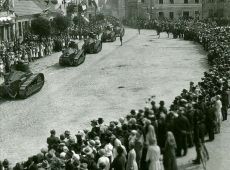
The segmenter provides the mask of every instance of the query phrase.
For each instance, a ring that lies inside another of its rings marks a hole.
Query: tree
[[[31,25],[31,29],[32,33],[33,33],[40,36],[49,36],[51,33],[51,25],[49,20],[43,17],[38,17],[37,19],[33,20],[32,19]]]
[[[70,25],[70,21],[68,17],[62,15],[58,15],[58,16],[54,18],[53,23],[54,28],[59,32],[61,33],[66,31],[67,29]]]

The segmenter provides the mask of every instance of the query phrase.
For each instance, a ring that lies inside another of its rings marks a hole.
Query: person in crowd
[[[197,155],[195,160],[193,160],[193,163],[196,164],[200,164],[201,162],[201,155],[202,149],[204,150],[207,156],[207,159],[209,159],[208,152],[204,144],[205,140],[204,141],[205,133],[205,115],[202,111],[201,106],[200,106],[197,104],[195,104],[194,109],[195,109],[194,116],[194,141],[196,152]]]
[[[215,104],[215,108],[216,120],[217,124],[216,129],[216,133],[220,133],[221,124],[222,118],[222,103],[220,99],[220,95],[217,95],[216,97]]]
[[[106,150],[104,149],[100,149],[98,152],[100,156],[100,158],[98,160],[97,165],[99,169],[101,163],[105,164],[105,168],[103,169],[108,170],[110,169],[110,162],[109,158],[105,156],[106,154]]]
[[[176,150],[177,146],[174,136],[172,132],[168,131],[167,133],[167,137],[165,145],[165,148],[163,156],[163,160],[164,170],[178,170],[176,158]]]
[[[183,150],[183,155],[184,157],[187,153],[187,146],[188,148],[187,141],[187,135],[189,131],[189,127],[190,127],[188,119],[184,116],[184,108],[182,107],[180,107],[178,111],[178,117],[175,119],[174,130],[176,141],[177,145],[178,143],[177,150],[177,155],[178,157],[182,156],[181,154],[182,148]]]
[[[117,148],[117,155],[113,161],[111,165],[111,169],[112,168],[115,170],[125,170],[126,168],[126,156],[124,156],[124,155],[123,151],[124,153],[123,147],[119,146]]]
[[[138,170],[138,168],[136,160],[136,153],[134,147],[135,147],[135,143],[131,141],[129,144],[129,150],[127,162],[126,166],[126,170]]]
[[[156,141],[155,139],[151,139],[149,142],[149,144],[146,157],[146,161],[148,164],[148,170],[161,170],[160,157],[161,157],[160,150],[159,146],[158,146]]]
[[[214,102],[210,102],[212,101],[208,102],[207,101],[206,116],[206,128],[208,133],[209,139],[209,141],[213,141],[215,138],[215,131],[216,123],[217,117],[216,119],[215,109]]]
[[[136,159],[139,170],[141,167],[141,161],[143,148],[144,142],[144,138],[143,134],[141,130],[138,130],[136,134],[136,137],[134,143],[135,141],[134,145],[135,143],[134,147],[136,154]]]
[[[51,136],[50,134],[50,137],[47,138],[48,149],[50,150],[53,149],[57,149],[58,146],[60,142],[59,138],[55,136],[56,134],[56,132],[53,128],[50,132]]]

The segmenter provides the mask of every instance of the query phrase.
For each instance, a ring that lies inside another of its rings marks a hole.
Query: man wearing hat
[[[51,149],[55,149],[56,150],[60,142],[59,138],[54,135],[56,135],[56,131],[54,129],[50,131],[50,135],[51,133],[50,137],[47,138],[48,149],[50,150]]]
[[[110,168],[110,162],[109,158],[105,156],[106,152],[106,150],[104,149],[100,149],[98,152],[98,153],[100,156],[99,160],[98,158],[97,166],[99,169],[99,165],[102,163],[104,163],[106,165],[105,170],[109,170]]]
[[[166,116],[167,114],[167,108],[163,105],[165,105],[165,102],[164,101],[160,101],[159,105],[160,103],[160,105],[158,109],[158,113],[159,113],[163,112]]]
[[[9,164],[9,162],[6,158],[2,163],[2,165],[4,169],[5,170],[12,170],[12,169]]]
[[[100,133],[100,126],[99,128],[97,120],[92,120],[91,123],[91,127],[92,127],[91,131],[92,137],[98,136]]]
[[[189,121],[184,115],[184,108],[182,107],[180,107],[178,111],[178,116],[179,117],[175,118],[175,127],[174,125],[175,131],[175,137],[177,145],[177,156],[181,156],[181,152],[183,148],[183,155],[184,157],[187,153],[187,135],[189,131],[190,126]]]

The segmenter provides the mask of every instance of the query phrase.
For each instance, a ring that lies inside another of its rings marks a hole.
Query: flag
[[[91,3],[97,10],[98,6],[95,0],[90,0]]]

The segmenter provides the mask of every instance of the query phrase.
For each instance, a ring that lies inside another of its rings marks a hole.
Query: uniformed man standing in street
[[[122,34],[120,34],[120,39],[121,45],[122,47],[123,39]]]

